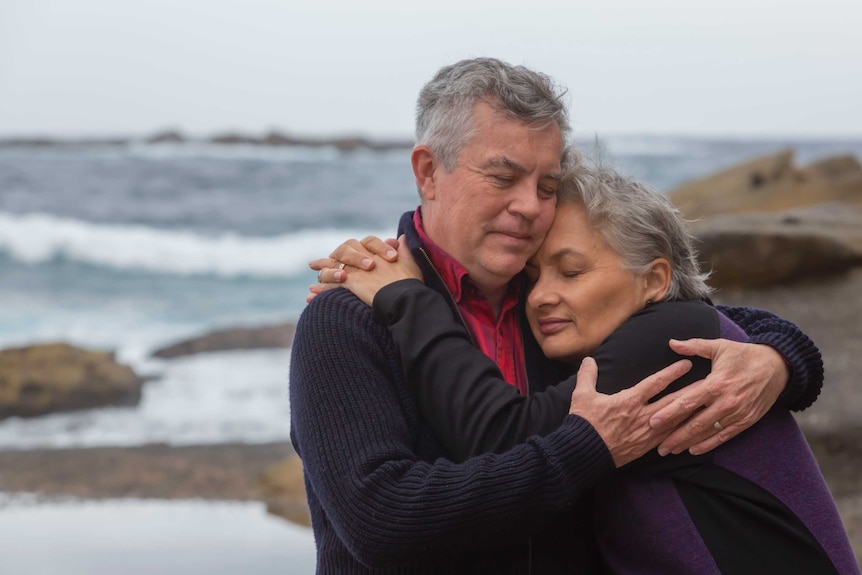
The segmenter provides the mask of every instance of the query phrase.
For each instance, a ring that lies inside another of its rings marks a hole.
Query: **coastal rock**
[[[801,169],[794,165],[792,150],[786,151],[752,160],[702,179],[687,183],[669,192],[668,196],[688,218],[697,219],[721,214],[781,211],[799,207],[836,201],[854,204],[862,204],[862,167],[856,159],[850,156],[843,156],[824,159]]]
[[[298,524],[310,527],[310,518],[306,496],[301,460],[296,455],[267,469],[261,477],[259,485],[261,497],[266,504],[268,512]]]
[[[218,134],[209,138],[208,141],[215,144],[232,145],[242,144],[260,146],[298,146],[316,148],[330,147],[345,152],[350,152],[365,149],[375,151],[383,151],[401,149],[408,149],[412,147],[412,142],[408,140],[372,140],[358,136],[350,136],[327,138],[313,138],[292,136],[275,131],[271,131],[262,137],[233,132]]]
[[[846,271],[862,264],[862,206],[833,203],[774,214],[747,214],[718,216],[695,223],[692,228],[699,241],[698,247],[703,268],[713,272],[709,282],[713,287],[739,286],[750,287],[762,287],[810,279],[819,279]]]
[[[292,344],[295,328],[294,324],[284,323],[274,325],[251,328],[240,327],[221,330],[212,332],[205,335],[178,342],[154,351],[152,356],[167,359],[202,353],[230,350],[278,348],[289,348]]]
[[[140,401],[142,380],[130,367],[117,363],[110,353],[85,350],[61,342],[0,351],[0,419],[12,416],[31,417],[59,411],[70,411],[110,405],[135,405]]]
[[[149,144],[158,144],[171,143],[169,144],[184,143],[189,140],[180,132],[175,130],[166,130],[164,131],[158,132],[145,139],[145,142]]]

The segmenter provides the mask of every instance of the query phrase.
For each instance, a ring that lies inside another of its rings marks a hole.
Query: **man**
[[[782,356],[766,346],[694,342],[686,350],[716,355],[713,377],[670,404],[648,405],[647,400],[683,372],[677,364],[621,394],[602,397],[586,382],[575,391],[578,415],[569,415],[557,431],[506,451],[452,463],[419,416],[404,380],[400,359],[384,327],[374,321],[371,310],[345,290],[332,290],[315,297],[298,322],[291,365],[292,440],[303,461],[320,573],[507,572],[563,572],[572,557],[589,569],[588,547],[561,558],[589,537],[573,529],[590,517],[577,506],[580,496],[615,469],[658,445],[673,425],[706,404],[706,408],[666,440],[661,451],[677,451],[691,446],[706,450],[759,419],[783,390],[788,407],[804,407],[819,390],[823,371],[812,345],[795,327],[770,316],[737,313],[753,341],[772,343],[791,364],[792,382]],[[557,185],[565,159],[563,151],[569,128],[566,111],[552,82],[541,74],[490,59],[474,59],[441,69],[419,94],[416,143],[411,160],[422,202],[419,211],[403,216],[400,227],[429,285],[446,295],[478,346],[497,362],[505,378],[526,393],[559,379],[550,362],[537,360],[537,346],[529,334],[518,331],[519,282],[512,281],[541,243],[553,220]]]

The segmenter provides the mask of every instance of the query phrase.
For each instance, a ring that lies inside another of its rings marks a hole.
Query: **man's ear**
[[[411,155],[411,162],[417,186],[423,198],[423,202],[427,200],[433,200],[436,194],[436,186],[435,173],[439,166],[437,159],[428,146],[424,145],[415,146]]]
[[[672,276],[672,271],[671,266],[667,259],[663,258],[657,258],[650,263],[650,268],[643,277],[644,285],[645,289],[644,294],[644,305],[648,302],[657,302],[664,299],[670,287]]]

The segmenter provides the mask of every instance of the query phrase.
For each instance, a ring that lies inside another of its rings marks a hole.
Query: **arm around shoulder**
[[[292,354],[290,383],[292,432],[310,487],[309,494],[352,555],[365,564],[378,565],[435,558],[442,552],[454,553],[498,545],[507,538],[520,536],[572,502],[614,468],[606,449],[590,424],[573,416],[559,431],[499,455],[488,455],[457,464],[440,457],[442,453],[420,429],[423,424],[408,406],[412,400],[404,384],[400,361],[384,327],[373,320],[370,310],[345,290],[335,290],[316,297],[299,322]]]
[[[791,410],[798,411],[805,409],[814,403],[822,388],[824,379],[824,368],[821,354],[814,342],[793,323],[767,311],[754,308],[742,307],[716,306],[719,310],[747,333],[750,343],[766,344],[776,350],[784,359],[790,369],[790,376],[785,388],[778,400],[779,404]]]
[[[415,394],[421,412],[451,456],[460,461],[483,453],[499,453],[523,443],[531,436],[548,434],[558,428],[568,413],[575,382],[574,376],[540,393],[524,396],[503,379],[498,367],[472,343],[471,337],[442,295],[417,280],[405,280],[383,288],[374,300],[374,312],[376,319],[387,326],[400,353],[408,384]]]

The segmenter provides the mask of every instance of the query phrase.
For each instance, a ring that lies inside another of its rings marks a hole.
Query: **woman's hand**
[[[318,272],[318,283],[309,286],[310,295],[306,298],[306,302],[310,302],[315,296],[328,290],[340,287],[347,277],[346,267],[350,266],[356,269],[365,270],[372,270],[375,266],[375,256],[385,261],[393,262],[398,260],[398,240],[390,238],[383,240],[375,236],[368,236],[361,241],[354,239],[349,239],[336,248],[328,257],[314,260],[308,263],[310,268]]]
[[[338,276],[337,283],[330,284],[331,287],[346,287],[367,305],[372,305],[375,295],[382,287],[403,279],[418,279],[423,282],[422,272],[411,255],[403,235],[395,244],[396,250],[387,243],[385,248],[372,242],[373,249],[385,251],[391,260],[385,258],[357,247],[349,242],[341,245],[333,254],[345,265],[334,268],[321,268],[321,281],[323,281],[323,271],[331,272],[332,276]],[[388,254],[389,250],[396,252],[394,257]],[[313,295],[309,297],[308,302],[316,295],[312,286]],[[354,266],[348,262],[358,263],[360,267]],[[377,242],[382,241],[374,237]],[[364,242],[359,244],[364,247]]]

